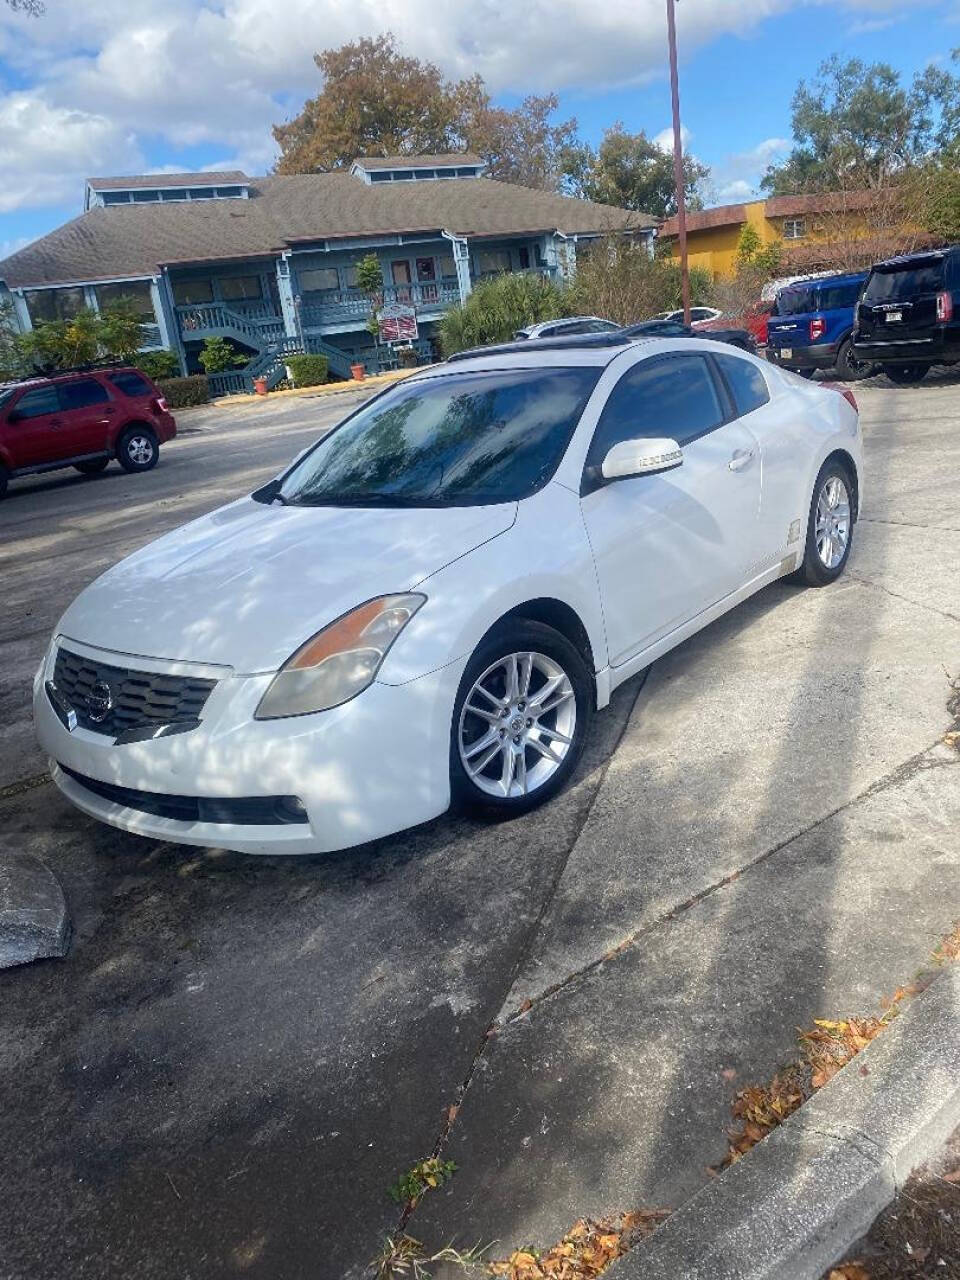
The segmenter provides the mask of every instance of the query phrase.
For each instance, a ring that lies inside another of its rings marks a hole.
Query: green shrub
[[[575,313],[596,315],[624,325],[636,323],[662,312],[677,309],[681,304],[681,280],[679,262],[669,257],[650,257],[645,246],[634,244],[612,236],[578,252],[577,275],[570,292]],[[690,270],[691,304],[698,305],[711,300],[712,282],[709,273],[695,266]]]
[[[208,380],[205,375],[192,375],[185,377],[179,377],[157,380],[157,387],[166,400],[169,408],[176,409],[208,403],[210,396]]]
[[[227,339],[218,336],[206,339],[197,358],[207,375],[231,371],[239,365],[246,364],[251,357],[239,353],[234,345]]]
[[[290,355],[285,360],[293,379],[293,385],[298,388],[323,384],[328,380],[328,358],[321,354],[307,353]]]
[[[178,377],[180,368],[179,360],[175,352],[167,349],[139,353],[135,358],[136,365],[153,380],[168,379]]]
[[[442,317],[439,328],[441,345],[445,356],[468,348],[511,340],[517,329],[533,323],[560,318],[571,313],[569,296],[553,282],[538,274],[503,274],[477,285],[465,303],[451,307]]]

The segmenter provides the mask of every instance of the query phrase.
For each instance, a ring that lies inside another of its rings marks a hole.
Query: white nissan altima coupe
[[[606,706],[615,687],[764,585],[794,571],[811,586],[832,583],[846,566],[862,491],[861,438],[853,395],[808,383],[748,355],[700,338],[634,340],[618,334],[491,348],[423,371],[367,402],[263,488],[161,538],[110,569],[77,597],[58,625],[33,687],[36,727],[58,788],[81,810],[123,829],[161,839],[263,854],[326,852],[370,840],[436,817],[454,801],[499,817],[523,812],[554,796],[575,769],[594,710]]]

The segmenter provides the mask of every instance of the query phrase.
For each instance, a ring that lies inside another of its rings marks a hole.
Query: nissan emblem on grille
[[[100,723],[104,721],[113,707],[113,694],[109,684],[101,680],[95,683],[86,694],[86,705],[89,718],[96,723]]]

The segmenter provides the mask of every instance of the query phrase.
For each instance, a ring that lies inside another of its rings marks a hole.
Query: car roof
[[[650,347],[651,354],[663,351],[682,351],[701,352],[706,348],[730,354],[732,350],[728,344],[693,335],[633,335],[626,329],[615,334],[581,335],[543,339],[532,346],[528,340],[463,351],[415,376],[417,380],[475,370],[516,368],[591,366],[603,368],[626,351]],[[735,351],[731,354],[746,355],[751,353]],[[509,364],[505,364],[504,357],[510,357]]]
[[[787,285],[782,286],[778,293],[783,293],[799,291],[809,288],[816,288],[822,286],[848,282],[852,283],[866,278],[870,271],[865,269],[860,271],[839,273],[828,275],[818,276],[802,280],[794,281]]]
[[[914,253],[896,256],[874,263],[871,270],[889,270],[908,269],[926,262],[943,260],[949,253],[956,251],[957,246],[952,246],[948,248],[920,251]]]
[[[38,373],[6,383],[0,384],[0,389],[9,390],[43,385],[80,377],[102,374],[111,375],[120,372],[133,372],[144,378],[149,377],[133,364],[125,363],[99,366],[80,367],[69,369],[55,370],[48,374]]]

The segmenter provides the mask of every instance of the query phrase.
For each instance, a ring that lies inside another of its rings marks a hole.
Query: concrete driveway
[[[866,509],[847,576],[825,592],[776,585],[669,656],[596,719],[594,736],[574,785],[545,811],[497,828],[450,817],[358,851],[299,861],[255,860],[158,845],[99,826],[68,808],[47,783],[30,735],[26,687],[61,608],[95,573],[141,543],[267,478],[346,405],[301,399],[183,415],[185,432],[148,477],[56,478],[14,486],[0,509],[0,561],[6,607],[0,623],[0,840],[39,853],[60,876],[76,922],[71,956],[0,975],[0,1277],[261,1277],[275,1280],[356,1277],[398,1219],[386,1188],[439,1142],[461,1168],[447,1188],[426,1198],[409,1227],[420,1239],[549,1243],[580,1214],[681,1201],[721,1156],[731,1094],[789,1057],[797,1024],[865,1010],[910,977],[960,912],[960,767],[947,746],[949,677],[960,672],[960,386],[948,380],[914,389],[859,387],[867,450]]]

